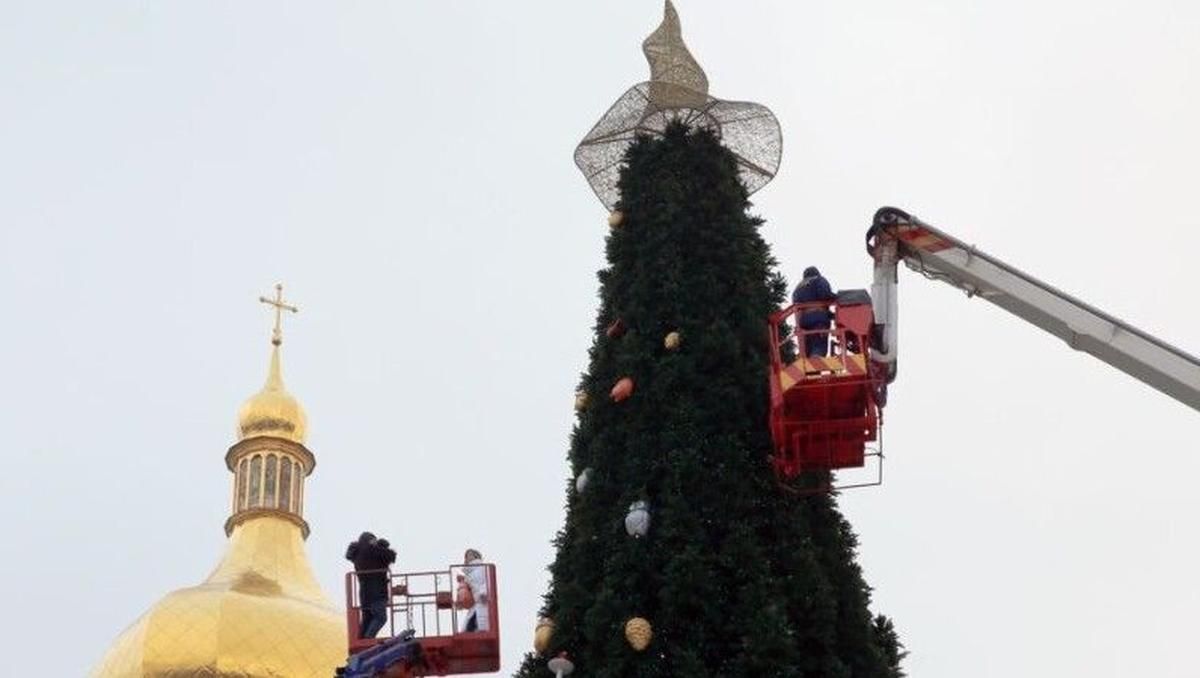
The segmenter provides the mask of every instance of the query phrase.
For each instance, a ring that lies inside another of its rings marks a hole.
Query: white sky
[[[166,591],[200,582],[221,554],[230,480],[222,462],[238,406],[264,379],[270,317],[254,300],[279,279],[302,311],[286,326],[285,381],[307,406],[318,467],[308,486],[309,554],[328,593],[340,601],[343,543],[366,527],[393,538],[407,567],[438,567],[476,544],[501,568],[504,669],[511,672],[528,646],[563,510],[572,392],[590,342],[606,215],[571,162],[572,147],[619,94],[648,73],[638,45],[659,20],[660,2],[6,2],[0,3],[0,514],[1,675],[34,674],[53,656],[59,676],[83,675],[119,631]],[[785,129],[782,174],[755,197],[768,238],[789,275],[817,262],[837,287],[866,286],[870,272],[861,237],[876,206],[894,204],[1195,354],[1200,348],[1193,279],[1200,238],[1194,188],[1200,151],[1200,5],[1182,0],[749,2],[679,1],[686,37],[719,96],[771,105]],[[887,411],[887,484],[844,497],[878,609],[896,618],[914,676],[1191,676],[1199,566],[1196,413],[984,303],[907,273],[902,279],[902,368]]]

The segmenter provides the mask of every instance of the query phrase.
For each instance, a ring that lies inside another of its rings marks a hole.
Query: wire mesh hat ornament
[[[767,107],[751,102],[726,101],[709,96],[707,77],[684,43],[678,15],[670,0],[666,0],[662,24],[643,42],[643,51],[651,68],[651,79],[633,86],[616,101],[576,147],[575,161],[601,202],[612,210],[619,200],[618,179],[625,152],[639,134],[661,135],[672,121],[678,121],[690,127],[707,129],[716,134],[737,159],[740,180],[751,194],[774,178],[780,164],[782,145],[781,129],[773,113]]]

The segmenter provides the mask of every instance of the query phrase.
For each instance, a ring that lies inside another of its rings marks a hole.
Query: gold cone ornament
[[[671,123],[681,123],[690,128],[709,130],[721,138],[723,145],[734,154],[738,167],[739,177],[749,193],[753,193],[771,180],[778,171],[782,149],[782,138],[778,122],[771,111],[760,104],[717,99],[709,94],[707,77],[683,41],[679,17],[671,1],[666,0],[662,24],[643,42],[643,51],[650,67],[650,80],[633,86],[616,101],[576,147],[575,161],[601,202],[612,211],[619,200],[618,179],[626,151],[639,135],[660,136]]]
[[[555,628],[554,621],[549,618],[540,618],[535,628],[533,647],[538,654],[542,654],[546,652],[549,646]]]
[[[680,333],[676,331],[672,331],[664,337],[664,347],[669,350],[677,350],[681,343],[681,337]]]
[[[637,651],[644,651],[649,645],[653,637],[653,632],[652,627],[649,621],[640,617],[635,617],[630,619],[626,622],[624,632],[627,641],[632,648]]]

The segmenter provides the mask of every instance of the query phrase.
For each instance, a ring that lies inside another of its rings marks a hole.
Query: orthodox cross
[[[282,342],[281,317],[284,310],[294,313],[298,312],[298,308],[284,302],[282,291],[283,287],[282,284],[275,284],[275,290],[276,294],[274,299],[260,296],[259,301],[275,308],[275,323],[272,335],[272,345],[279,346]]]

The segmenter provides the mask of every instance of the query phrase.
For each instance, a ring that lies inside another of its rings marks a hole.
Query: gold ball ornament
[[[630,619],[626,622],[624,632],[627,641],[633,649],[640,652],[645,650],[649,645],[653,637],[653,633],[651,625],[649,621],[640,617],[635,617]]]
[[[588,403],[588,394],[582,390],[575,393],[574,408],[577,411],[581,411],[585,409]]]
[[[672,351],[678,349],[681,343],[681,334],[677,331],[672,331],[665,336],[663,343],[665,348]]]
[[[624,215],[622,211],[618,210],[613,210],[608,217],[608,225],[612,228],[620,227],[624,219]]]
[[[555,628],[554,621],[549,618],[540,618],[535,629],[533,646],[536,652],[540,654],[545,653],[549,646]]]

